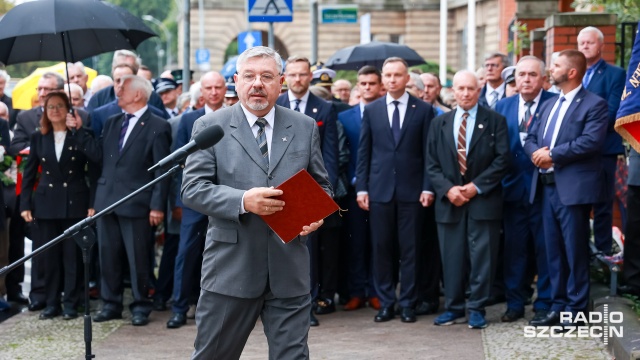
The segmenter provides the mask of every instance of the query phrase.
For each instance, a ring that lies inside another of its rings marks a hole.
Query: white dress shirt
[[[310,93],[307,89],[307,91],[300,99],[301,101],[299,105],[298,105],[300,112],[304,114],[308,103],[309,93]],[[298,99],[292,92],[291,90],[288,90],[288,96],[290,104],[290,109],[294,110],[296,106],[296,99]]]

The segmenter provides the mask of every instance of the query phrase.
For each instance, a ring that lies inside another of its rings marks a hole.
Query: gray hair
[[[268,47],[260,46],[256,46],[246,50],[241,54],[240,54],[236,63],[236,69],[239,69],[245,63],[247,59],[258,57],[263,58],[270,58],[275,61],[278,72],[278,74],[282,74],[282,59],[280,55],[274,50]]]
[[[138,91],[138,90],[142,91],[146,98],[146,101],[148,101],[153,91],[153,87],[150,81],[146,80],[146,79],[136,75],[126,75],[121,78],[122,85],[129,81],[129,87],[133,90]]]
[[[84,93],[82,89],[79,85],[74,83],[69,83],[71,84],[66,84],[64,85],[64,89],[65,93],[69,94],[72,91],[79,91],[81,97],[84,96]]]
[[[112,78],[106,75],[97,75],[93,80],[91,84],[91,90],[92,94],[94,94],[98,91],[105,87],[112,85],[113,85],[113,81]]]
[[[323,87],[319,86],[312,86],[308,89],[314,95],[319,97],[327,101],[331,101],[332,97],[330,91]]]
[[[60,90],[63,89],[64,83],[65,83],[63,77],[59,74],[55,72],[46,72],[40,77],[46,79],[54,78],[56,81],[56,90]]]
[[[579,33],[577,37],[579,37],[584,34],[589,33],[591,32],[596,33],[598,39],[600,43],[603,43],[604,41],[604,36],[601,30],[597,28],[592,26],[588,26],[588,27],[583,28]]]
[[[535,56],[531,55],[526,55],[521,58],[516,65],[516,72],[517,70],[518,65],[519,65],[524,61],[529,60],[533,60],[538,62],[540,69],[540,75],[544,76],[546,73],[546,67],[545,62]]]
[[[178,109],[182,110],[185,104],[189,103],[190,104],[191,99],[191,95],[189,92],[185,92],[185,93],[180,94],[177,100],[177,105]]]
[[[79,61],[75,63],[67,63],[67,68],[71,68],[74,67],[78,69],[81,73],[81,74],[86,75],[85,67],[83,63]]]
[[[484,61],[498,57],[502,58],[501,59],[501,61],[504,67],[506,67],[510,66],[510,61],[508,56],[502,53],[498,52],[493,52],[495,53],[491,53],[485,56]]]
[[[190,86],[189,90],[190,98],[190,103],[192,106],[196,105],[196,104],[198,100],[202,95],[201,90],[201,82],[197,81],[199,82],[197,82]]]
[[[114,53],[112,63],[112,70],[119,62],[116,60],[120,57],[130,57],[135,59],[135,63],[134,74],[138,72],[137,71],[141,65],[141,60],[136,53],[133,52],[129,50],[123,49],[119,50],[116,50]]]
[[[424,83],[421,78],[419,74],[412,72],[409,73],[409,74],[414,84],[420,91],[424,91],[425,89]]]
[[[10,76],[5,70],[0,70],[0,77],[2,77],[6,80],[7,84],[9,82],[11,77]]]

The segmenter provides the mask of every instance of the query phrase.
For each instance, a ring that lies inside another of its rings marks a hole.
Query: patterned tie
[[[561,96],[557,107],[552,117],[549,121],[548,126],[543,138],[542,146],[550,147],[553,137],[555,131],[556,125],[559,115],[560,110],[565,100],[564,96]]]
[[[534,101],[529,101],[525,102],[525,112],[524,117],[520,123],[519,128],[519,132],[523,132],[521,133],[527,132],[527,130],[530,124],[531,120],[531,108],[534,103]]]
[[[467,119],[470,113],[465,112],[462,116],[462,121],[460,125],[458,134],[457,157],[461,175],[464,176],[466,172],[467,168],[466,157],[466,133]]]
[[[496,104],[498,101],[499,93],[495,90],[491,93],[492,99],[490,104],[490,108],[492,109],[495,109]]]
[[[400,136],[400,114],[398,106],[400,102],[396,100],[392,102],[395,106],[395,108],[392,117],[392,125],[391,127],[394,140],[396,144],[399,142]]]
[[[299,106],[301,102],[301,99],[296,99],[294,100],[296,104],[294,110],[295,111],[300,112],[300,108]]]
[[[267,141],[265,131],[265,126],[267,125],[267,121],[263,118],[258,118],[255,123],[260,127],[256,136],[256,140],[260,149],[261,153],[267,167],[269,163],[268,150]]]
[[[121,128],[119,140],[119,150],[121,153],[124,146],[125,136],[127,132],[130,120],[135,116],[132,114],[130,114],[126,113]]]

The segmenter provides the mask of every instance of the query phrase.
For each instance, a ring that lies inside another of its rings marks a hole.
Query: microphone
[[[164,158],[148,170],[150,172],[160,169],[164,170],[175,163],[179,163],[185,160],[189,155],[198,150],[209,148],[221,140],[225,133],[219,125],[214,125],[206,128],[195,136],[191,141]]]

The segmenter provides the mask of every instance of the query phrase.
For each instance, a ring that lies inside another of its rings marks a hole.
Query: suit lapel
[[[46,135],[42,137],[42,141],[43,147],[42,152],[43,152],[41,161],[46,162],[51,164],[50,169],[56,173],[52,175],[57,178],[61,178],[62,174],[60,168],[59,163],[56,157],[55,146],[55,134],[52,128],[50,132]],[[64,147],[63,152],[64,154]]]
[[[318,101],[313,94],[309,92],[308,100],[305,109],[305,115],[311,117],[317,121],[320,120],[324,120],[322,119],[317,119],[318,113],[319,104]]]
[[[479,106],[477,112],[476,119],[474,127],[472,134],[471,142],[468,149],[467,158],[479,140],[485,133],[485,131],[487,128],[487,122],[488,120],[484,109]]]
[[[444,131],[444,135],[445,142],[449,144],[450,149],[453,155],[457,158],[457,148],[456,150],[457,144],[456,139],[454,139],[453,132],[453,125],[456,111],[454,108],[452,111],[448,112],[446,116],[443,121],[442,127],[442,131]]]
[[[229,125],[235,130],[231,130],[231,134],[239,143],[252,160],[266,173],[268,173],[268,168],[264,161],[257,144],[256,140],[244,114],[240,106],[234,106],[234,115]]]
[[[143,131],[144,127],[150,116],[150,111],[148,108],[137,121],[134,127],[129,135],[126,140],[124,147],[120,153],[121,156],[125,154],[127,150],[131,147],[138,135]],[[121,117],[124,119],[124,116]]]
[[[61,172],[64,167],[69,160],[73,149],[73,142],[70,138],[70,132],[67,132],[65,139],[64,145],[61,154],[60,159],[58,162],[59,167]]]
[[[583,87],[577,94],[569,106],[567,110],[562,119],[562,123],[560,125],[556,139],[556,143],[559,143],[559,141],[566,128],[570,125],[571,118],[574,112],[580,105],[582,101],[586,94],[586,91]]]
[[[410,95],[409,97],[405,114],[404,120],[402,123],[399,141],[396,143],[396,147],[401,143],[407,128],[409,124],[413,119],[416,109],[415,101]]]
[[[280,110],[276,107],[273,133],[272,137],[271,146],[270,164],[268,173],[271,173],[276,167],[284,155],[289,145],[293,139],[294,135],[292,127],[294,125],[292,121],[284,116],[281,116]]]

